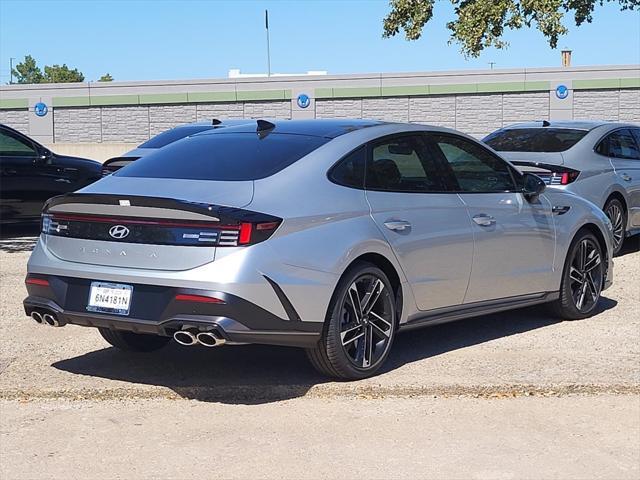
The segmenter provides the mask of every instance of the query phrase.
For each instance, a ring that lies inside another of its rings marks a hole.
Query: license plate
[[[90,288],[87,310],[95,312],[109,313],[121,315],[129,315],[133,286],[122,284],[99,282],[92,282]]]

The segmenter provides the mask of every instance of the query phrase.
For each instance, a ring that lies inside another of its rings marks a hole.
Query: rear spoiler
[[[514,161],[510,161],[511,164],[517,166],[525,166],[539,168],[555,172],[579,173],[581,172],[575,169],[569,168],[563,165],[550,164],[542,162],[537,162],[521,161],[518,160]]]

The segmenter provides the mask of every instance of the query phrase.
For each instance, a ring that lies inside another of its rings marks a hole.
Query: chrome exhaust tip
[[[30,316],[35,321],[40,325],[46,324],[41,313],[37,311],[33,311]]]
[[[206,332],[201,332],[197,334],[197,341],[202,345],[208,347],[215,347],[220,346],[226,343],[226,340],[222,338],[214,332],[210,331]]]
[[[186,346],[190,346],[195,345],[198,341],[196,335],[192,332],[188,330],[179,330],[174,333],[173,337],[176,342],[182,345]]]
[[[48,325],[54,327],[59,327],[61,326],[59,322],[55,316],[51,314],[47,313],[45,313],[42,317],[43,321]]]

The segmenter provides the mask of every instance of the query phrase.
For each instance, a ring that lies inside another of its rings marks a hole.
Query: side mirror
[[[526,199],[531,201],[536,199],[539,195],[545,191],[546,185],[542,179],[536,175],[529,173],[523,173],[523,187],[522,192]]]

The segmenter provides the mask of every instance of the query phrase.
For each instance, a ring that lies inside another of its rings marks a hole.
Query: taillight
[[[550,177],[549,184],[552,185],[567,185],[571,183],[577,179],[580,173],[579,171],[575,170],[568,171],[556,171],[552,172]]]

